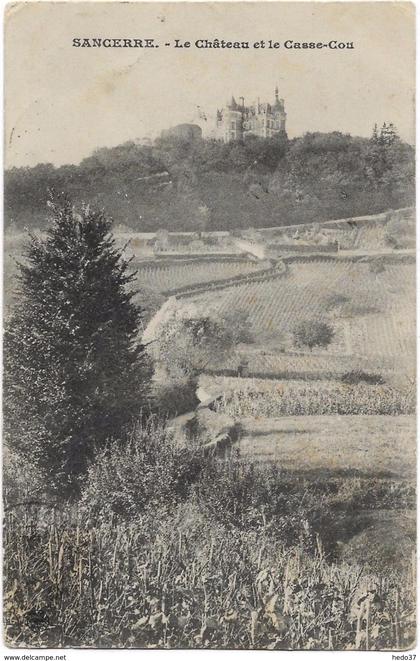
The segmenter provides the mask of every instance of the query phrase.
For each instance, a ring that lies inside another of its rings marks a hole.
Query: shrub
[[[329,312],[341,307],[341,306],[350,301],[349,297],[343,294],[338,293],[334,293],[327,297],[325,301],[325,310]]]
[[[172,379],[168,378],[165,383],[159,383],[155,385],[152,398],[154,407],[161,416],[166,416],[170,418],[192,411],[196,408],[199,402],[196,392],[198,386],[196,378]]]
[[[3,468],[3,496],[5,508],[20,506],[27,508],[29,504],[38,504],[45,501],[45,481],[42,474],[35,464],[5,449],[4,453]]]
[[[294,341],[295,345],[302,347],[307,347],[311,350],[316,346],[325,347],[330,344],[334,336],[334,329],[329,323],[313,319],[311,320],[305,320],[301,322],[294,328],[293,333]]]
[[[95,515],[102,513],[111,512],[126,518],[134,517],[149,508],[160,508],[171,510],[178,503],[186,499],[190,491],[191,486],[197,478],[202,468],[202,454],[192,448],[179,447],[164,424],[154,417],[150,417],[146,422],[137,424],[126,439],[110,442],[108,446],[98,452],[94,462],[90,465],[85,486],[82,493],[81,505]]]
[[[415,248],[416,234],[416,227],[414,221],[401,218],[393,218],[385,224],[385,240],[388,245],[395,249],[400,249]]]
[[[299,543],[308,549],[314,543],[314,527],[321,514],[320,507],[321,495],[328,487],[321,483],[317,485],[308,483],[305,477],[293,472],[279,470],[278,466],[251,464],[234,457],[224,463],[216,460],[207,462],[200,476],[195,492],[199,506],[211,518],[229,529],[236,529],[247,531],[263,532],[273,538],[282,540],[284,546],[292,546]]]
[[[379,274],[385,271],[385,266],[382,260],[376,259],[377,260],[370,261],[369,264],[369,272],[373,273],[374,274]]]
[[[381,385],[385,383],[385,379],[379,374],[362,372],[362,370],[354,370],[349,372],[344,373],[341,377],[341,381],[346,384],[351,385],[355,384],[364,383],[372,385]]]
[[[346,318],[353,318],[355,317],[378,313],[380,311],[378,307],[371,305],[359,304],[353,301],[349,301],[343,305],[340,312],[340,316]]]

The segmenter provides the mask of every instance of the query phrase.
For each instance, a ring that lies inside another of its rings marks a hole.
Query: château
[[[215,135],[216,139],[226,142],[241,140],[249,135],[254,135],[265,138],[268,138],[285,131],[286,119],[286,115],[284,107],[284,100],[279,97],[279,91],[277,86],[275,92],[275,100],[273,104],[269,103],[260,103],[260,100],[248,106],[245,105],[244,97],[240,97],[238,104],[233,96],[223,109],[217,110]]]

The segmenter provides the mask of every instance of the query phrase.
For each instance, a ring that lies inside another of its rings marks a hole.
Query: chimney
[[[244,106],[244,98],[242,95],[240,98],[242,109]]]

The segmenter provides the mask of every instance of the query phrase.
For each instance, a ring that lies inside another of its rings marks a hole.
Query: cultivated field
[[[369,262],[323,261],[314,259],[313,261],[297,261],[290,264],[288,272],[283,278],[234,286],[222,292],[202,294],[191,299],[203,310],[213,309],[224,312],[234,305],[248,312],[258,343],[268,347],[273,344],[282,344],[286,347],[290,346],[290,333],[298,322],[307,319],[330,317],[335,329],[335,337],[326,354],[388,358],[405,354],[414,355],[415,343],[413,331],[415,320],[415,270],[412,264],[385,264],[382,272],[372,272]],[[335,297],[346,297],[341,303],[334,303]]]
[[[138,286],[162,292],[196,284],[216,281],[240,275],[244,275],[257,272],[264,267],[259,263],[244,260],[240,261],[217,260],[216,256],[212,261],[202,261],[198,260],[167,264],[160,262],[155,263],[139,264],[137,270],[137,278]]]
[[[415,400],[413,391],[415,274],[414,264],[364,261],[292,259],[273,279],[229,285],[223,290],[167,300],[169,291],[257,273],[270,263],[217,256],[198,260],[158,261],[144,236],[133,240],[139,304],[161,307],[149,327],[159,328],[159,315],[167,322],[179,306],[204,313],[246,311],[256,339],[237,345],[227,356],[215,349],[215,359],[192,385],[191,409],[196,395],[214,402],[178,418],[181,443],[158,406],[147,420],[97,453],[81,483],[80,498],[57,508],[53,502],[37,499],[46,483],[10,453],[5,462],[5,636],[7,644],[18,647],[178,648],[403,650],[412,645],[415,634]],[[335,329],[330,347],[310,350],[293,346],[293,329],[300,321],[327,320]],[[383,227],[367,226],[336,231],[347,239],[347,249],[376,248],[384,238]],[[23,238],[17,235],[6,240],[6,252],[19,257]],[[6,293],[10,298],[9,279],[15,267],[11,256],[6,261]],[[342,373],[360,370],[355,381],[343,384]],[[176,391],[179,385],[168,377],[164,386]],[[356,380],[362,375],[380,378],[372,383]],[[238,379],[238,372],[266,377]],[[205,332],[198,335],[197,346],[209,339]]]
[[[208,377],[201,380],[201,385],[204,390],[218,393],[223,392],[223,398],[218,400],[216,406],[217,410],[236,418],[247,416],[259,417],[269,417],[313,415],[402,415],[413,413],[415,408],[415,393],[408,389],[398,389],[387,384],[375,385],[360,383],[351,385],[332,380],[282,380],[270,381],[236,378],[217,380],[220,385],[218,390]],[[206,389],[206,380],[209,384]]]
[[[272,418],[242,418],[243,434],[238,444],[240,457],[260,461],[274,461],[285,469],[324,472],[330,474],[337,471],[346,474],[378,476],[385,475],[407,479],[414,478],[416,469],[415,416],[311,416]]]
[[[338,379],[343,374],[352,370],[367,370],[381,373],[386,379],[387,383],[394,382],[397,378],[402,387],[406,387],[411,381],[409,376],[413,368],[413,361],[403,356],[398,364],[398,372],[394,371],[396,361],[393,356],[387,357],[375,356],[369,357],[354,355],[345,355],[315,349],[311,352],[293,351],[279,351],[275,344],[268,344],[262,347],[253,345],[242,346],[240,350],[220,361],[216,359],[208,371],[215,375],[237,376],[239,365],[246,363],[248,373],[255,378],[268,379]]]

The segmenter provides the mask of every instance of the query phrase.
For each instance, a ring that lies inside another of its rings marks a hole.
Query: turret
[[[282,110],[284,105],[284,101],[283,99],[279,99],[279,90],[277,85],[276,84],[275,93],[275,102],[274,109],[277,110]]]
[[[233,95],[232,96],[230,103],[227,104],[227,107],[232,110],[236,110],[238,107],[235,99]]]

